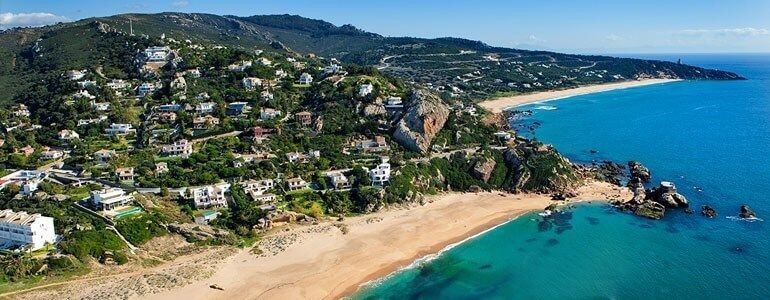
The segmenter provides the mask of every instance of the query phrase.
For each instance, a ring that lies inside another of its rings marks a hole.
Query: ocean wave
[[[755,217],[749,218],[742,218],[738,216],[727,216],[726,218],[731,220],[740,221],[753,222],[760,221],[764,221],[763,219]]]
[[[533,109],[540,110],[555,110],[558,108],[554,106],[545,105],[541,105],[536,107]]]

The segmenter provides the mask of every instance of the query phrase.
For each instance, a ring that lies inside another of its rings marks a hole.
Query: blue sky
[[[626,1],[614,0],[590,0],[510,1],[500,0],[474,1],[446,0],[442,1],[412,0],[369,1],[365,0],[308,0],[206,1],[200,0],[110,1],[0,0],[0,28],[19,26],[38,26],[54,22],[125,13],[148,13],[169,11],[214,13],[245,16],[260,14],[294,14],[325,20],[338,25],[351,24],[362,29],[388,36],[440,37],[451,36],[479,40],[497,46],[552,50],[583,53],[702,53],[725,52],[770,52],[770,1],[766,0],[665,0]]]

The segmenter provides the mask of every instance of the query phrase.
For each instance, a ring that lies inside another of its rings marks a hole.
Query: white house
[[[101,164],[105,164],[109,162],[111,159],[117,155],[116,151],[112,150],[104,149],[100,149],[102,150],[99,150],[94,153],[94,157],[97,162]]]
[[[191,188],[189,191],[195,207],[198,208],[223,207],[227,207],[227,201],[225,195],[230,190],[230,183],[220,183],[203,187]]]
[[[137,94],[139,97],[143,97],[148,94],[152,94],[157,88],[155,84],[145,82],[140,85],[137,89]]]
[[[126,168],[117,168],[115,171],[115,176],[117,177],[118,181],[133,181],[134,179],[134,168],[130,167]]]
[[[247,68],[252,66],[252,61],[242,61],[238,64],[232,64],[228,66],[228,69],[231,71],[235,71],[242,72]]]
[[[386,101],[385,107],[388,108],[402,108],[404,107],[403,102],[401,97],[395,97],[391,96],[387,98]]]
[[[154,63],[163,63],[167,62],[170,52],[171,54],[171,49],[166,46],[155,46],[144,49],[143,55],[145,62]]]
[[[275,182],[273,179],[264,179],[262,180],[252,180],[246,181],[242,183],[244,192],[249,193],[253,193],[256,195],[262,195],[267,191],[274,188]]]
[[[128,83],[121,79],[112,79],[111,81],[106,84],[108,88],[110,88],[114,90],[118,90],[127,88],[128,87]]]
[[[351,184],[349,180],[343,173],[339,172],[331,172],[327,174],[327,175],[331,182],[334,189],[339,190],[347,189],[351,187]]]
[[[260,78],[252,77],[246,77],[242,79],[242,85],[248,90],[253,90],[262,85],[262,81]]]
[[[14,184],[20,187],[22,195],[28,196],[37,190],[38,185],[41,181],[47,177],[47,174],[43,172],[32,170],[20,170],[7,175],[0,178],[0,189],[4,188],[10,184]]]
[[[126,194],[125,191],[119,188],[109,188],[107,189],[99,190],[90,192],[89,202],[95,209],[105,211],[109,211],[114,209],[118,207],[125,206],[130,203],[134,201],[134,197],[130,194]]]
[[[372,93],[373,89],[374,88],[372,84],[364,84],[359,86],[359,89],[358,93],[359,97],[364,97]]]
[[[195,78],[200,78],[201,76],[201,74],[198,68],[193,68],[195,69],[190,69],[186,71],[186,74],[190,75],[190,77]]]
[[[156,175],[163,174],[169,171],[168,164],[165,162],[159,162],[155,164],[155,173]]]
[[[79,134],[73,130],[65,129],[62,130],[58,132],[58,136],[59,140],[65,141],[76,140],[74,139],[79,139]]]
[[[131,124],[118,124],[114,123],[110,125],[110,127],[105,129],[105,133],[108,135],[115,136],[127,135],[129,134],[136,133],[136,129],[133,129]]]
[[[261,108],[260,113],[260,119],[264,121],[266,121],[280,116],[281,115],[281,111],[270,108]]]
[[[187,157],[193,152],[193,146],[186,138],[181,140],[177,141],[172,144],[168,145],[164,145],[162,148],[162,153],[166,155],[172,156],[176,156]]]
[[[62,158],[64,154],[63,151],[57,150],[53,150],[48,147],[44,147],[40,154],[40,159],[43,160],[48,160],[57,159]]]
[[[214,110],[216,104],[213,102],[204,102],[196,105],[195,109],[197,114],[205,114],[212,113]]]
[[[81,81],[78,81],[77,84],[79,88],[84,89],[90,87],[96,86],[97,84],[97,82],[92,80],[85,80]]]
[[[377,186],[382,186],[389,182],[391,173],[391,167],[389,163],[389,159],[386,157],[382,157],[382,162],[369,172],[369,174],[371,179],[372,185]]]
[[[13,115],[17,117],[29,117],[30,115],[30,111],[29,111],[27,106],[23,104],[18,104],[13,112]]]
[[[29,214],[23,211],[18,212],[8,209],[0,211],[0,242],[4,248],[12,247],[16,246],[27,247],[32,251],[42,248],[47,244],[52,244],[56,242],[56,238],[54,226],[54,219],[50,217],[46,217],[39,214]]]
[[[286,180],[286,184],[289,189],[291,191],[303,189],[308,187],[308,183],[300,177],[295,177],[297,178],[293,178]]]
[[[310,74],[306,73],[302,73],[299,79],[299,84],[310,84],[313,82],[313,78]]]
[[[339,72],[343,69],[342,68],[340,65],[336,64],[331,64],[325,67],[324,68],[324,74],[334,74]]]
[[[87,70],[83,69],[85,70],[71,70],[66,72],[66,75],[69,80],[79,80],[86,76]]]
[[[265,90],[261,92],[261,96],[263,100],[267,101],[272,100],[274,99],[274,95],[270,92],[266,90]]]

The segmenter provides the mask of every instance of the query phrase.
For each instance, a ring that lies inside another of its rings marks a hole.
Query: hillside
[[[158,37],[162,35],[179,40],[191,40],[236,47],[270,49],[339,58],[342,62],[376,66],[386,73],[467,99],[487,98],[498,93],[516,93],[570,87],[578,85],[650,77],[696,79],[742,79],[737,74],[668,62],[600,56],[571,55],[541,51],[531,51],[494,47],[476,41],[454,38],[427,39],[404,37],[385,37],[358,29],[351,25],[337,26],[327,22],[289,15],[279,15],[240,17],[205,14],[161,13],[157,14],[126,14],[29,29],[11,29],[0,33],[0,99],[14,98],[50,72],[82,68],[97,62],[111,68],[122,68],[126,66],[114,66],[110,55],[124,56],[131,53],[103,53],[117,43],[142,43],[140,36]],[[129,33],[131,26],[136,37],[103,37],[110,32]],[[134,51],[140,47],[129,47]]]

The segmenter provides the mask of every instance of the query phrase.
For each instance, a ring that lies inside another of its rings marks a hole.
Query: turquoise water
[[[742,203],[750,204],[759,217],[770,218],[770,56],[757,55],[681,56],[682,62],[738,72],[749,81],[688,81],[581,96],[523,107],[535,111],[531,117],[516,122],[541,124],[531,135],[553,145],[573,161],[612,160],[622,162],[633,159],[641,161],[652,169],[654,181],[671,180],[689,198],[696,212],[702,204],[713,205],[720,214],[716,219],[706,219],[698,214],[670,213],[661,221],[649,221],[619,212],[600,204],[581,205],[547,223],[534,213],[519,218],[447,251],[435,259],[397,273],[364,289],[353,297],[357,299],[598,299],[766,299],[770,298],[770,229],[765,221],[749,222],[733,219]],[[672,60],[680,57],[651,57]]]

